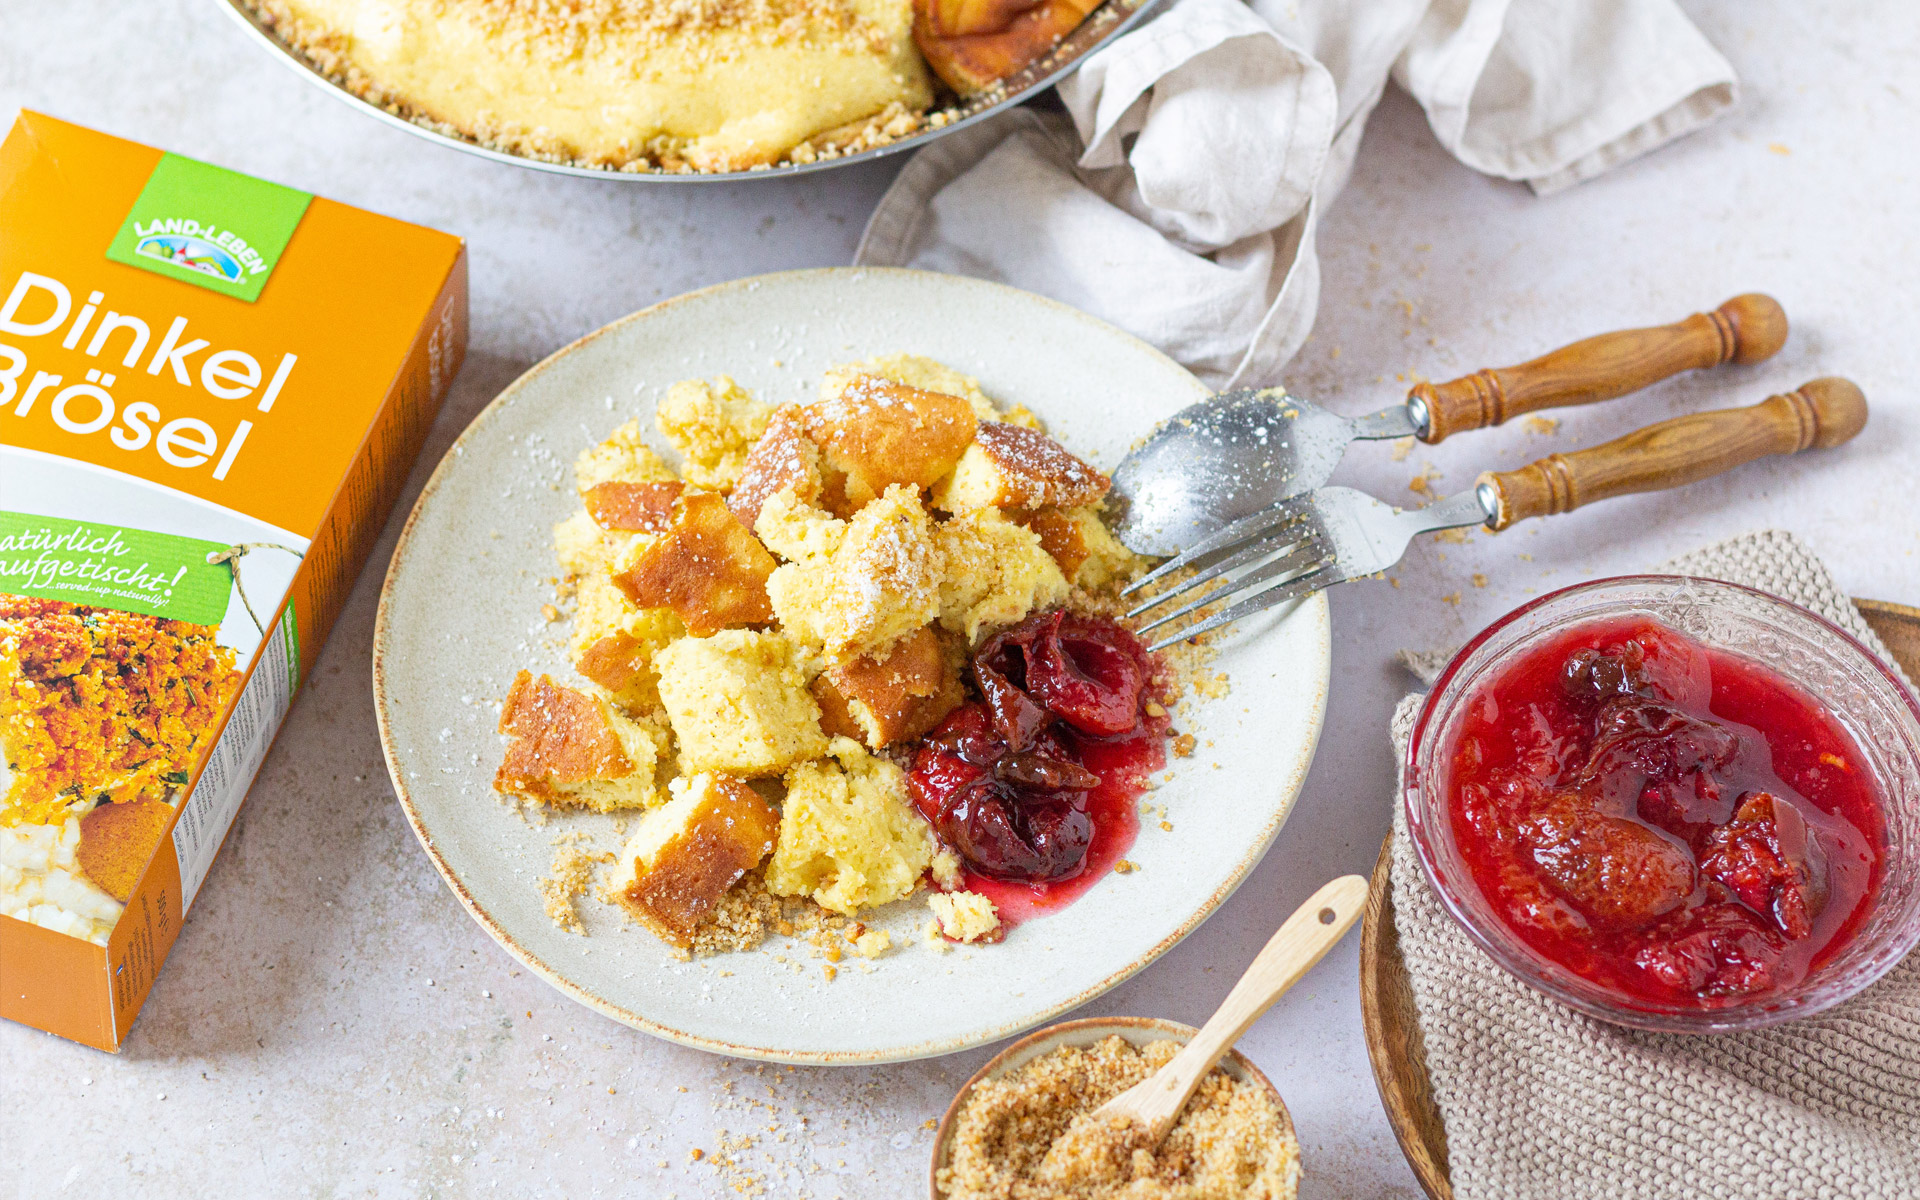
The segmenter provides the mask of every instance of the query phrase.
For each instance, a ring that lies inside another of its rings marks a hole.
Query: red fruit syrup
[[[1169,717],[1159,702],[1148,715],[1155,688],[1153,663],[1137,638],[1111,620],[1054,610],[1030,618],[984,643],[969,668],[980,700],[961,706],[923,741],[907,781],[912,802],[963,863],[963,887],[991,898],[1005,927],[1064,905],[1088,890],[1122,858],[1139,832],[1138,804],[1150,774],[1164,766]]]
[[[1620,618],[1581,624],[1530,648],[1477,687],[1446,755],[1448,802],[1459,852],[1499,919],[1537,952],[1634,1003],[1709,1007],[1758,998],[1791,987],[1844,946],[1865,919],[1882,875],[1885,833],[1878,787],[1854,739],[1817,700],[1760,662],[1700,644],[1648,618]]]

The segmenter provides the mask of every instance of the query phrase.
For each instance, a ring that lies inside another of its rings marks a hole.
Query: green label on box
[[[300,668],[301,664],[297,613],[294,602],[289,599],[279,626],[279,632],[286,658],[287,682],[287,693],[290,697],[296,693],[300,683]]]
[[[0,592],[157,616],[210,626],[219,626],[227,610],[232,574],[224,562],[210,562],[208,556],[231,549],[221,543],[89,522],[80,522],[0,510]]]
[[[256,300],[311,201],[312,195],[178,155],[164,154],[107,250],[108,259],[200,286],[250,303]]]

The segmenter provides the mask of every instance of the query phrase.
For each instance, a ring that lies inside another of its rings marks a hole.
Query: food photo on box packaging
[[[1917,17],[1688,0],[1595,0],[1577,5],[871,0],[713,5],[182,0],[135,10],[0,0],[0,483],[0,1092],[20,1142],[5,1174],[23,1194],[1286,1198],[1919,1196],[1920,557],[1913,346],[1889,327],[1918,267],[1900,194],[1920,155],[1898,80]]]

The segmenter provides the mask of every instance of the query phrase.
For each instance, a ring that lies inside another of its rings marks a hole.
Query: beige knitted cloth
[[[1421,872],[1396,803],[1391,874],[1397,924],[1436,1098],[1447,1135],[1451,1181],[1460,1200],[1545,1200],[1710,1197],[1716,1200],[1920,1200],[1920,953],[1913,954],[1863,994],[1822,1014],[1762,1031],[1701,1037],[1635,1032],[1582,1016],[1529,989],[1495,966],[1448,917]],[[1816,558],[1787,533],[1768,531],[1736,538],[1666,564],[1660,570],[1722,579],[1770,591],[1828,617],[1885,657],[1885,649]],[[1399,704],[1391,730],[1402,765],[1420,695]]]

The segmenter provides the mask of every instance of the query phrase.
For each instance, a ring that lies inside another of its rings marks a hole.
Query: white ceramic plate
[[[432,860],[470,913],[514,956],[579,1001],[646,1032],[712,1051],[778,1061],[868,1063],[943,1054],[994,1041],[1057,1017],[1136,973],[1200,924],[1239,884],[1277,834],[1304,779],[1321,726],[1329,675],[1330,631],[1324,595],[1243,626],[1215,664],[1232,678],[1226,697],[1196,705],[1181,723],[1201,744],[1149,798],[1167,807],[1172,833],[1146,821],[1130,857],[1140,870],[1104,879],[1071,907],[1019,927],[1000,945],[935,953],[917,938],[929,915],[923,900],[899,902],[869,921],[908,945],[873,963],[843,962],[831,983],[804,945],[775,937],[759,951],[680,963],[656,939],[599,902],[582,902],[590,937],[561,932],[544,916],[536,881],[549,870],[555,834],[580,828],[606,850],[620,845],[611,817],[584,815],[531,824],[490,789],[503,744],[495,732],[499,702],[520,667],[568,678],[564,627],[541,620],[556,572],[549,529],[577,508],[570,468],[576,453],[633,416],[652,434],[652,407],[672,382],[724,373],[773,403],[811,398],[826,366],[890,352],[922,353],[977,376],[990,397],[1031,407],[1069,448],[1108,470],[1156,420],[1206,394],[1201,383],[1156,350],[1101,322],[1041,297],[967,278],[898,270],[829,269],[771,275],[710,288],[634,314],[576,342],[524,374],[476,419],[442,461],[412,513],[386,577],[374,647],[374,689],[383,742],[399,799]]]

